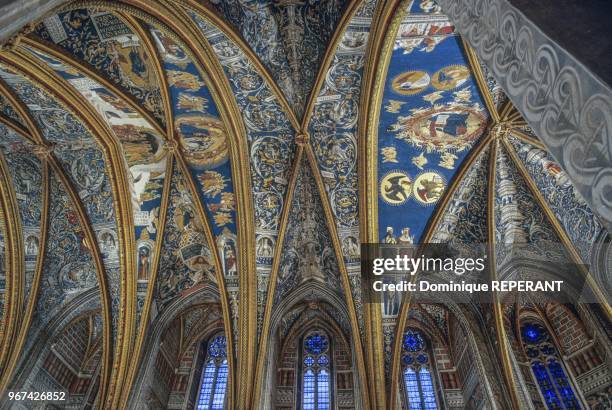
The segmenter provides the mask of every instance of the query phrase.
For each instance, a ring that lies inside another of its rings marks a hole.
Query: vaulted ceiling
[[[381,353],[389,364],[398,359],[392,348],[397,321],[407,321],[407,305],[385,317],[361,302],[359,242],[375,242],[386,237],[415,242],[489,243],[554,241],[562,244],[561,257],[576,263],[590,263],[594,242],[606,232],[556,163],[434,1],[254,1],[128,0],[122,2],[74,1],[42,19],[0,53],[0,233],[2,237],[2,327],[0,349],[3,389],[27,348],[59,312],[84,300],[99,309],[102,320],[103,390],[114,404],[126,399],[142,345],[153,320],[196,290],[207,288],[221,306],[229,349],[245,366],[231,376],[250,384],[261,369],[256,358],[265,355],[273,316],[287,298],[299,299],[325,293],[345,312],[364,377],[365,350],[378,347],[373,327],[384,328]],[[257,391],[234,391],[245,402]]]

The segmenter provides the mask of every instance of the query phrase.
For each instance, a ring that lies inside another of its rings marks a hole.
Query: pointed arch
[[[24,241],[21,224],[15,192],[2,155],[0,155],[0,211],[2,219],[3,252],[2,261],[3,280],[6,284],[3,290],[3,304],[0,314],[0,331],[2,335],[0,342],[0,368],[4,368],[13,348],[18,331],[16,328],[22,316],[21,309],[25,292]],[[0,385],[0,392],[4,391],[3,386]]]
[[[37,292],[43,268],[43,263],[46,253],[46,244],[48,224],[49,202],[49,169],[47,165],[41,161],[41,186],[40,211],[41,213],[38,251],[36,257],[35,265],[33,269],[31,288],[28,291],[27,284],[27,278],[24,284],[24,293],[26,297],[21,306],[23,307],[21,315],[21,329],[28,328],[34,310]],[[16,351],[20,351],[26,333],[22,330],[18,330],[11,344]],[[8,370],[12,367],[10,362],[13,352],[8,352],[8,357],[5,359],[9,361],[4,367],[0,379],[5,380],[11,379]],[[4,175],[8,175],[8,169],[4,155],[0,155],[0,174]],[[0,391],[4,391],[6,386],[3,382],[0,386]],[[7,337],[5,332],[2,339]],[[22,220],[18,216],[15,220]]]
[[[103,374],[101,386],[101,392],[105,391],[110,369],[109,362],[113,356],[111,328],[112,319],[107,280],[107,273],[99,247],[98,241],[85,207],[77,191],[58,158],[52,153],[44,157],[49,165],[64,186],[78,215],[80,224],[91,247],[98,277],[98,281],[101,291],[104,329],[103,360]],[[28,80],[36,84],[42,78],[51,91],[54,100],[66,107],[72,113],[80,107],[78,97],[66,92],[69,88],[61,86],[62,82],[52,74],[40,69],[38,65],[33,65],[28,56],[16,51],[12,54],[0,55],[0,59],[12,67],[16,67]],[[121,210],[122,186],[122,164],[114,162],[108,153],[109,150],[117,150],[109,134],[93,132],[92,136],[102,148],[107,166],[106,170],[111,176],[111,185],[114,206]],[[44,146],[49,146],[42,133],[27,112],[22,112],[22,118],[28,118],[27,123],[31,125],[29,130],[35,137],[38,142]],[[87,114],[83,112],[79,119],[84,122],[89,130],[105,130],[97,120],[97,116],[91,112]],[[120,246],[126,246],[127,241],[124,235],[119,235]],[[124,220],[116,219],[115,223],[120,221],[125,226],[129,226],[129,218],[124,216]],[[130,215],[130,212],[122,211],[118,215]],[[18,355],[12,361],[14,367]],[[38,80],[32,80],[33,76]]]

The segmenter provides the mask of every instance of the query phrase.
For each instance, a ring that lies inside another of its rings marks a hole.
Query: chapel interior
[[[0,2],[0,224],[0,409],[274,409],[278,410],[403,409],[612,409],[612,334],[610,301],[612,262],[612,99],[610,66],[612,51],[610,29],[598,26],[599,38],[585,27],[596,20],[609,25],[610,7],[597,0],[564,2],[561,11],[551,1],[491,0],[11,0]],[[489,253],[490,279],[545,278],[565,281],[558,298],[541,292],[495,292],[489,300],[459,301],[442,295],[421,302],[395,295],[373,304],[364,293],[361,243],[444,244],[455,250],[481,243]],[[16,399],[9,392],[64,392],[63,400]],[[585,47],[573,40],[584,27]]]

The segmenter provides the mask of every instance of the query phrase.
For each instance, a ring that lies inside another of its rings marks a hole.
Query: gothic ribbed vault
[[[334,353],[350,359],[338,394],[349,407],[380,408],[398,403],[402,337],[407,328],[423,330],[437,355],[464,356],[449,340],[465,340],[461,348],[490,375],[479,375],[485,402],[498,409],[525,402],[511,348],[519,349],[515,330],[521,316],[547,311],[552,319],[560,308],[537,298],[488,307],[405,303],[383,308],[362,303],[359,242],[397,241],[490,244],[500,276],[506,261],[496,242],[559,243],[558,259],[592,268],[567,274],[585,277],[595,300],[605,300],[610,282],[608,233],[489,72],[435,2],[429,0],[223,1],[168,0],[78,1],[70,1],[29,26],[0,50],[0,270],[1,276],[0,391],[37,385],[34,371],[47,355],[75,333],[83,346],[65,361],[87,380],[74,389],[85,397],[82,405],[118,408],[140,402],[165,406],[149,389],[157,357],[166,357],[168,372],[182,375],[174,385],[187,390],[191,363],[203,338],[222,333],[227,339],[230,408],[268,408],[277,376],[267,357],[291,357],[285,342],[306,333],[315,322],[340,341]],[[572,316],[608,321],[607,311],[595,313],[572,312]],[[278,381],[277,401],[294,394]],[[593,340],[601,337],[593,324],[585,333]],[[458,376],[449,375],[447,382],[454,387]],[[57,340],[45,348],[46,338]],[[494,340],[485,342],[488,329]]]

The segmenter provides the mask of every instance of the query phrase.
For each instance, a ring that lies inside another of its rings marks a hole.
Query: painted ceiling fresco
[[[328,229],[323,218],[324,212],[312,172],[307,161],[303,160],[299,168],[294,196],[289,215],[288,224],[295,228],[288,232],[283,245],[281,268],[278,273],[274,303],[277,304],[293,290],[308,282],[320,282],[340,296],[344,295],[340,279],[338,265]]]
[[[144,340],[150,328],[201,289],[215,295],[215,318],[229,318],[225,333],[258,340],[281,310],[288,315],[278,322],[284,332],[305,314],[306,307],[285,304],[287,297],[309,302],[324,294],[330,297],[319,305],[324,317],[333,317],[350,339],[367,341],[360,273],[360,223],[374,215],[375,237],[386,243],[421,243],[427,241],[459,245],[489,242],[563,243],[551,257],[569,261],[573,254],[563,247],[572,245],[581,261],[590,263],[595,244],[606,232],[565,174],[533,134],[485,67],[480,66],[440,8],[431,0],[405,1],[390,31],[373,32],[380,1],[233,1],[175,2],[187,21],[175,22],[127,6],[119,11],[77,5],[46,17],[13,49],[0,50],[0,175],[9,185],[0,195],[11,195],[12,212],[19,220],[21,245],[7,241],[7,209],[0,209],[0,312],[4,312],[7,254],[22,255],[24,333],[33,337],[81,299],[92,309],[99,309],[100,332],[110,331],[111,354],[126,354],[114,344],[131,331]],[[402,307],[398,298],[380,309],[386,368],[391,365],[396,326]],[[433,304],[409,317],[436,322],[445,318]],[[369,58],[371,39],[383,39],[380,61]],[[124,362],[138,361],[138,344],[130,340]],[[360,166],[376,185],[360,193]],[[380,92],[377,100],[365,85],[369,74]],[[240,312],[255,313],[257,324],[243,323]],[[496,257],[500,266],[508,256],[506,247],[498,246]],[[372,148],[373,158],[359,158],[363,143]]]
[[[450,21],[432,1],[416,0],[408,4],[393,42],[390,59],[381,83],[383,87],[376,141],[369,143],[376,148],[375,172],[378,181],[375,206],[379,241],[393,244],[448,243],[456,249],[494,241],[498,269],[518,257],[530,257],[524,253],[509,254],[513,244],[527,244],[544,252],[550,260],[568,264],[572,262],[557,232],[543,210],[544,205],[550,209],[584,260],[591,260],[591,250],[602,228],[561,169],[539,144],[525,122],[515,110],[499,85],[484,66],[473,67],[466,47]],[[385,368],[388,372],[391,365],[397,321],[402,305],[396,301],[385,301],[382,311]],[[531,193],[527,180],[535,184],[538,194]],[[489,238],[489,225],[494,225],[494,238]],[[489,110],[495,110],[499,121],[495,121]],[[495,173],[491,175],[491,161],[495,161]],[[484,94],[490,96],[491,106],[487,105]],[[486,311],[487,307],[476,307],[477,311]],[[489,210],[489,198],[495,206]]]
[[[39,293],[35,311],[29,331],[31,336],[29,340],[34,341],[36,333],[66,305],[81,294],[99,288],[99,279],[86,238],[71,200],[62,185],[56,177],[51,177],[49,183],[49,221],[47,249],[43,263],[45,267],[40,278]]]
[[[218,28],[195,11],[191,11],[190,15],[216,54],[228,80],[244,122],[249,147],[251,178],[251,187],[253,192],[254,220],[256,235],[256,253],[258,316],[258,326],[260,326],[265,302],[268,293],[269,277],[273,262],[274,251],[278,237],[280,218],[285,205],[285,200],[289,183],[291,166],[294,159],[296,147],[295,138],[296,133],[289,117],[278,96],[273,93],[271,87],[262,74],[258,72],[243,50]]]
[[[505,245],[528,243],[542,250],[546,256],[554,260],[565,258],[563,247],[548,247],[545,243],[559,244],[560,242],[550,223],[533,197],[525,183],[512,163],[508,153],[503,147],[498,147],[497,152],[496,173],[495,210],[494,214],[496,231],[495,236],[497,246],[496,251],[496,262],[500,265],[505,263],[513,249]]]
[[[42,137],[49,143],[54,144],[54,150],[63,174],[67,177],[82,201],[85,217],[91,224],[91,229],[97,241],[97,246],[102,255],[107,280],[110,285],[111,304],[116,317],[119,310],[119,266],[118,243],[114,204],[108,174],[105,168],[105,159],[101,149],[91,132],[87,129],[81,120],[68,110],[47,91],[42,89],[40,85],[32,83],[27,77],[0,66],[0,76],[23,103],[27,106]],[[115,332],[117,325],[116,319],[112,324]]]
[[[60,47],[70,55],[89,65],[109,80],[128,92],[136,99],[162,123],[164,118],[159,85],[152,66],[152,58],[142,45],[142,41],[119,15],[100,9],[77,9],[50,16],[37,26],[36,33],[40,38]]]
[[[73,66],[54,58],[43,52],[27,46],[27,51],[68,82],[78,93],[82,95],[101,116],[123,148],[130,173],[129,187],[135,224],[136,249],[138,257],[153,258],[154,246],[157,235],[159,211],[167,158],[163,146],[163,140],[154,126],[115,93],[92,78],[81,73]],[[139,283],[140,291],[139,299],[143,300],[146,292],[146,279]],[[118,288],[112,288],[115,294],[114,303],[118,303]],[[108,246],[117,240],[116,234],[108,233],[114,238],[108,241]],[[138,308],[139,316],[142,309]],[[137,305],[142,308],[143,303]]]
[[[591,247],[598,235],[602,232],[603,228],[586,204],[583,198],[574,188],[567,175],[551,157],[546,151],[512,135],[508,140],[512,146],[549,207],[572,241],[583,260],[590,260],[591,252]]]
[[[215,268],[213,255],[205,236],[203,222],[197,214],[194,201],[186,188],[184,178],[176,166],[173,171],[168,210],[166,218],[167,223],[163,240],[155,296],[158,311],[160,311],[180,295],[195,291],[199,287],[209,284],[216,286]]]
[[[298,116],[302,117],[306,103],[314,83],[327,47],[348,2],[344,0],[326,0],[304,1],[283,0],[279,1],[264,0],[246,1],[235,0],[227,1],[214,0],[210,3],[240,34],[270,72]]]
[[[41,244],[42,190],[43,171],[41,161],[32,152],[30,144],[26,142],[10,128],[0,124],[0,130],[2,141],[0,148],[2,152],[2,159],[13,184],[23,232],[25,263],[25,283],[24,312],[27,307],[29,295],[32,287],[38,254]]]
[[[486,128],[488,116],[468,62],[460,38],[449,21],[432,2],[416,1],[408,11],[399,28],[386,78],[378,132],[379,224],[379,237],[386,241],[418,243],[428,221],[438,202],[472,147],[478,142]]]
[[[23,121],[13,107],[9,102],[6,97],[0,95],[0,112],[4,117],[14,121],[18,123],[19,125],[24,126]]]

